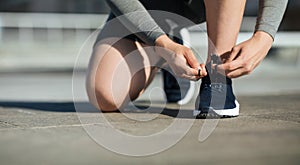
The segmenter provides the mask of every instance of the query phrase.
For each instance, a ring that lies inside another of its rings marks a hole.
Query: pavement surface
[[[151,156],[139,157],[131,157],[117,154],[106,149],[95,142],[87,133],[81,124],[76,113],[72,102],[1,102],[0,105],[0,156],[1,164],[10,165],[28,164],[32,165],[37,164],[130,164],[252,164],[299,164],[300,160],[300,94],[289,94],[289,95],[255,96],[248,96],[238,97],[242,106],[240,116],[236,118],[223,119],[219,120],[217,127],[209,137],[203,142],[198,141],[199,132],[205,120],[201,119],[195,120],[191,128],[183,139],[171,148],[163,152]],[[161,114],[155,113],[109,113],[103,114],[118,130],[135,135],[150,134],[163,128],[168,126],[175,119],[172,114],[177,113],[176,105],[169,104]],[[155,118],[146,122],[129,119],[144,116]],[[194,105],[185,105],[185,111],[191,114]],[[86,113],[86,116],[91,119],[95,117],[95,113]],[[176,131],[169,133],[169,138],[181,133]],[[180,118],[184,123],[192,119],[187,116],[184,118]],[[89,103],[83,102],[82,104],[89,108]],[[171,139],[165,138],[160,141],[165,142]],[[101,128],[102,121],[96,124]],[[144,102],[138,102],[140,106]]]
[[[96,143],[85,129],[85,123],[81,123],[75,110],[72,95],[72,73],[1,73],[0,80],[0,147],[0,161],[2,165],[69,164],[156,164],[262,164],[300,164],[300,95],[298,81],[300,77],[297,70],[293,69],[288,74],[270,67],[264,67],[256,71],[251,77],[235,80],[235,87],[241,107],[240,117],[219,120],[216,127],[210,136],[202,142],[198,140],[200,130],[207,120],[200,119],[194,120],[191,116],[194,105],[194,101],[183,107],[185,116],[176,117],[179,107],[174,104],[164,104],[162,93],[150,91],[152,87],[161,86],[161,77],[159,73],[147,92],[135,103],[140,106],[149,106],[148,96],[151,93],[153,104],[149,111],[137,111],[122,113],[105,113],[104,117],[118,130],[131,135],[140,136],[150,135],[166,128],[176,120],[185,123],[193,121],[191,128],[183,138],[172,147],[165,151],[150,156],[136,157],[125,156],[111,151]],[[86,100],[84,89],[79,89],[77,100],[80,101],[81,108],[86,109],[85,116],[87,120],[94,121],[99,113],[89,112],[90,106]],[[159,139],[159,144],[167,143],[175,136],[183,134],[179,129],[172,132],[167,133],[165,138]],[[104,121],[98,120],[90,125],[105,128]],[[84,84],[84,74],[79,74],[78,84]],[[152,147],[145,143],[144,148]],[[133,147],[128,144],[128,150]],[[126,140],[123,145],[127,146]],[[275,72],[279,74],[269,74]],[[128,106],[129,110],[133,107]]]

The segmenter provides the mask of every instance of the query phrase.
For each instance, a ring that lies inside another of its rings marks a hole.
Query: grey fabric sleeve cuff
[[[288,0],[260,0],[259,3],[259,11],[256,24],[255,31],[263,31],[267,33],[274,39],[277,32],[287,6]]]
[[[113,14],[117,16],[121,16],[123,17],[119,17],[119,19],[125,27],[129,30],[133,32],[140,32],[135,34],[141,39],[141,40],[150,45],[154,45],[157,38],[165,33],[157,24],[144,7],[138,0],[106,0],[106,1],[110,7]]]

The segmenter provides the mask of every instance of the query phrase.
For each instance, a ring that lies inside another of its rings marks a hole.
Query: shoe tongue
[[[225,84],[230,85],[232,84],[232,80],[230,78],[223,76],[210,76],[208,73],[208,75],[202,78],[202,83],[207,84]]]
[[[208,72],[207,76],[203,77],[202,79],[202,83],[205,84],[211,84],[211,82],[210,77]]]
[[[202,83],[209,84],[219,84],[217,83],[230,85],[232,84],[232,80],[224,75],[219,73],[213,68],[212,69],[212,64],[220,64],[222,63],[220,59],[217,55],[212,55],[211,57],[212,61],[206,64],[207,76],[203,77],[202,79]]]

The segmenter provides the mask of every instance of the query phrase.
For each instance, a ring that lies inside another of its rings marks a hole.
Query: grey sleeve
[[[259,3],[259,11],[256,24],[255,31],[263,31],[267,33],[274,39],[276,33],[280,24],[287,6],[288,0],[260,0]]]
[[[125,14],[125,16],[120,19],[123,25],[131,31],[134,32],[142,32],[136,34],[141,40],[148,44],[153,45],[156,39],[161,35],[165,34],[164,32],[157,24],[144,7],[138,0],[106,0],[106,1],[111,9],[112,13],[117,16],[120,16]]]

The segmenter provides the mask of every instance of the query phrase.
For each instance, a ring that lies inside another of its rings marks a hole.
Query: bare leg
[[[130,101],[135,99],[142,93],[152,80],[157,70],[156,67],[149,67],[154,65],[161,59],[152,51],[151,53],[151,48],[146,51],[140,43],[125,39],[110,38],[102,41],[95,48],[92,57],[90,61],[89,72],[87,79],[87,92],[91,103],[103,111],[114,111],[120,109]],[[112,45],[113,42],[119,40],[118,42]]]
[[[213,53],[221,56],[223,63],[230,60],[228,56],[234,45],[235,46],[240,27],[245,6],[246,0],[205,0],[208,36],[210,40],[209,43],[209,55]],[[208,57],[208,61],[210,60]]]

